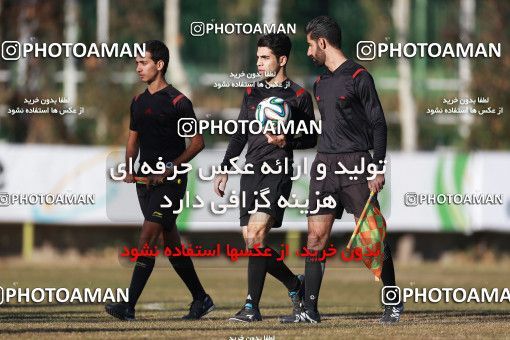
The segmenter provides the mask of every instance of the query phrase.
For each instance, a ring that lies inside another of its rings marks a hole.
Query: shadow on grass
[[[4,326],[1,332],[5,334],[75,332],[87,333],[139,331],[149,332],[184,331],[190,330],[195,331],[225,331],[249,328],[258,331],[275,331],[298,327],[317,327],[317,325],[278,324],[278,316],[266,316],[263,322],[254,324],[234,323],[228,323],[225,317],[214,316],[214,312],[200,321],[184,321],[179,317],[171,317],[141,318],[133,322],[121,322],[113,318],[102,311],[60,311],[48,312],[31,311],[16,313],[0,313],[0,324],[16,324],[16,329],[10,329]],[[400,325],[406,325],[438,323],[453,323],[457,324],[472,323],[478,321],[486,321],[487,317],[494,321],[510,321],[510,313],[503,310],[480,310],[476,311],[448,310],[411,310],[404,313]],[[340,324],[333,321],[349,320],[372,323],[377,323],[382,313],[378,312],[347,312],[345,313],[331,313],[323,314],[320,328],[352,328],[359,327],[359,323],[355,322]],[[82,327],[62,327],[56,323],[67,323],[90,324],[92,328]],[[154,327],[154,322],[173,322],[167,327]],[[47,327],[27,327],[32,323],[43,323],[47,323]],[[167,311],[156,311],[158,315]],[[17,324],[26,324],[25,328]],[[140,327],[129,327],[135,324]]]

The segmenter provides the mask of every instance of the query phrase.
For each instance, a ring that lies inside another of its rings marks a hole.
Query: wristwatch
[[[173,162],[169,161],[165,164],[166,169],[169,169],[173,171],[174,166]]]

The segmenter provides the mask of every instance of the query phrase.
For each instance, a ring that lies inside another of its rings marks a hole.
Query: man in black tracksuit
[[[318,153],[312,166],[309,197],[308,232],[307,248],[320,252],[324,249],[329,238],[334,220],[341,218],[344,209],[358,220],[371,191],[378,193],[384,185],[384,173],[377,174],[373,180],[366,180],[371,175],[367,170],[369,164],[375,164],[378,170],[383,170],[386,151],[387,128],[381,104],[378,97],[372,77],[364,67],[345,57],[341,49],[341,29],[335,20],[324,15],[311,20],[306,27],[308,50],[307,54],[317,65],[326,67],[326,72],[317,79],[314,85],[314,94],[321,115],[322,129],[318,144]],[[306,290],[304,303],[305,311],[298,316],[282,318],[281,322],[302,322],[315,323],[320,322],[320,315],[317,307],[320,287],[325,267],[325,260],[307,257],[305,265]],[[390,249],[385,241],[383,267],[381,276],[384,286],[395,286],[395,274]],[[400,304],[395,306],[386,305],[381,322],[386,323],[398,322],[404,306]],[[334,173],[340,169],[339,162],[347,169],[352,169],[356,166],[361,166],[362,160],[365,162],[364,173],[356,176]],[[336,208],[324,207],[317,209],[317,201],[330,196],[336,201]],[[324,179],[317,180],[319,164],[328,170]],[[371,203],[379,207],[376,196]],[[373,158],[369,152],[373,148]]]
[[[258,243],[262,251],[270,252],[271,257],[249,257],[248,268],[248,292],[245,303],[239,312],[230,319],[231,321],[244,322],[262,321],[259,304],[267,271],[285,285],[292,303],[294,316],[302,313],[302,300],[304,293],[304,276],[293,274],[283,261],[277,260],[280,255],[273,249],[265,246],[265,238],[270,229],[281,227],[285,208],[278,207],[278,201],[281,196],[289,198],[292,185],[292,173],[264,174],[260,171],[264,162],[275,168],[278,162],[292,164],[293,150],[315,147],[317,138],[315,134],[303,134],[296,138],[290,134],[277,136],[251,133],[243,134],[239,130],[231,138],[221,166],[231,168],[230,160],[240,155],[247,143],[246,163],[253,165],[254,174],[242,174],[241,179],[241,193],[246,194],[246,205],[240,207],[240,222],[247,249],[253,249]],[[256,107],[264,98],[277,97],[284,99],[291,109],[291,118],[297,127],[299,121],[305,121],[308,127],[310,121],[314,120],[313,105],[310,93],[286,77],[286,67],[291,48],[291,42],[288,36],[281,34],[269,34],[258,39],[257,64],[259,74],[265,79],[246,89],[238,121],[252,121],[256,119]],[[260,208],[254,213],[249,213],[254,207],[255,198],[254,191],[260,192],[269,189],[266,197],[270,204],[269,208]],[[214,190],[219,196],[223,196],[228,175],[217,175],[214,181]],[[269,72],[273,75],[266,76]]]

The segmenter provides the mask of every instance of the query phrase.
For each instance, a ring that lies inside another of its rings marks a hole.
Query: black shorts
[[[285,208],[278,207],[278,201],[283,195],[288,201],[292,187],[292,173],[286,174],[261,174],[261,169],[262,163],[253,165],[254,174],[241,175],[240,185],[241,189],[240,196],[244,191],[246,199],[245,205],[240,204],[240,226],[247,226],[251,215],[249,211],[254,209],[255,205],[255,199],[258,197],[254,193],[268,190],[265,196],[270,204],[269,208],[258,208],[256,212],[262,212],[268,214],[274,218],[274,223],[271,228],[279,228],[282,224]],[[265,203],[264,199],[258,198],[259,204]],[[275,165],[275,161],[267,161],[268,164]]]
[[[161,224],[164,230],[171,230],[175,224],[178,215],[172,211],[180,209],[180,200],[185,196],[187,181],[187,176],[181,176],[172,181],[167,181],[163,184],[158,185],[147,188],[145,184],[136,184],[137,193],[140,206],[145,220]],[[161,204],[168,204],[168,201],[164,198],[165,194],[172,203],[172,206],[168,208],[161,208]]]
[[[330,214],[334,214],[336,219],[341,219],[344,209],[356,217],[360,216],[370,194],[366,178],[372,176],[366,170],[368,165],[373,161],[369,151],[357,152],[334,154],[318,153],[312,165],[309,194],[309,212],[307,216]],[[337,162],[342,163],[346,169],[353,170],[355,166],[361,167],[361,161],[364,158],[365,165],[365,173],[356,175],[348,174],[335,174],[335,171],[342,169]],[[336,208],[322,207],[317,210],[317,200],[321,201],[330,195],[336,202]],[[325,179],[317,180],[317,177],[322,175],[317,170],[318,164],[324,164],[326,171]],[[375,194],[372,202],[378,207],[377,198]]]

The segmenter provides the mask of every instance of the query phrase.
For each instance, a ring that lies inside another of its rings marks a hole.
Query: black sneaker
[[[303,302],[305,291],[305,279],[304,275],[299,274],[301,275],[297,275],[297,277],[300,281],[301,283],[299,289],[295,291],[289,291],[288,294],[291,300],[291,301],[293,308],[293,315],[297,315],[301,313],[303,310]]]
[[[402,302],[398,305],[393,306],[391,305],[385,305],[383,314],[380,320],[380,323],[385,324],[390,324],[399,322],[400,318],[401,315],[404,310],[404,306]]]
[[[283,323],[313,323],[311,324],[319,323],[322,321],[318,312],[314,312],[307,310],[305,310],[299,314],[290,316],[280,317],[280,322]]]
[[[126,321],[131,321],[135,320],[135,309],[132,307],[127,303],[110,303],[105,305],[105,311],[109,314],[121,320]]]
[[[202,300],[194,300],[190,305],[190,309],[188,314],[182,317],[182,319],[189,320],[197,320],[201,318],[203,316],[214,310],[215,306],[213,302],[213,301],[209,295],[206,295],[204,299]]]
[[[251,308],[244,306],[243,308],[232,317],[228,320],[230,321],[241,322],[249,322],[262,321],[262,318],[260,312],[258,308]]]

